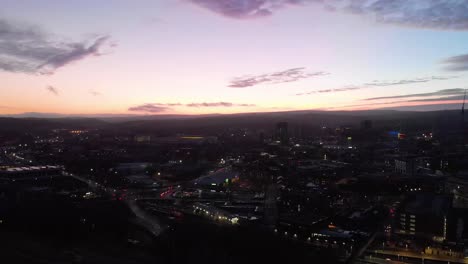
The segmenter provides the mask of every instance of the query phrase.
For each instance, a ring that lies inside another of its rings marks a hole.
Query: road
[[[137,223],[138,223],[150,232],[155,236],[159,236],[163,230],[162,226],[158,219],[148,214],[138,206],[136,202],[137,197],[130,195],[123,199],[123,201],[128,207],[134,213],[137,218]],[[64,172],[64,175],[72,177],[87,184],[91,188],[95,190],[99,190],[104,192],[111,196],[116,193],[117,189],[105,188],[96,182],[77,175],[72,174]]]
[[[372,243],[375,239],[378,233],[376,231],[375,233],[371,235],[365,244],[357,251],[351,256],[349,261],[350,261],[352,264],[354,260],[355,260],[364,254],[364,253]]]
[[[407,262],[403,262],[392,260],[390,260],[379,258],[367,256],[363,258],[365,259],[359,259],[353,262],[353,264],[407,264]]]

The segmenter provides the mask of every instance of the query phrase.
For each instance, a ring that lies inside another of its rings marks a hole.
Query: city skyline
[[[0,114],[7,115],[29,112],[91,115],[102,114],[193,114],[263,112],[298,110],[356,110],[379,109],[424,110],[460,109],[468,79],[468,50],[464,44],[468,39],[468,3],[453,0],[437,1],[343,1],[293,0],[200,0],[140,1],[136,4],[125,1],[113,1],[112,5],[87,1],[72,3],[57,1],[1,1],[3,9],[0,13],[0,75],[2,87],[0,91]]]

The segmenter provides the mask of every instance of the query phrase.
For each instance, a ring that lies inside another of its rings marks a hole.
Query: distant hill
[[[105,128],[109,124],[106,122],[98,119],[88,118],[22,118],[0,117],[0,131],[25,131],[23,132],[56,129],[90,129]]]
[[[72,129],[92,129],[96,128],[105,129],[116,129],[124,131],[174,133],[175,132],[186,133],[203,133],[209,131],[223,131],[229,128],[272,129],[275,123],[283,121],[289,122],[291,127],[316,128],[322,126],[337,126],[344,125],[357,126],[363,120],[369,119],[373,121],[375,127],[388,127],[397,129],[412,130],[422,128],[430,128],[443,119],[445,124],[457,124],[460,120],[460,110],[433,111],[425,112],[386,110],[370,110],[368,111],[299,111],[256,113],[228,114],[196,115],[166,115],[124,116],[74,117],[35,118],[9,117],[0,118],[0,131],[28,131],[63,128]]]

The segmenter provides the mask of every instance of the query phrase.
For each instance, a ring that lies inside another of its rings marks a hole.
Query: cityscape
[[[435,112],[378,112],[329,113],[322,116],[319,126],[307,121],[318,113],[290,112],[258,116],[236,115],[226,117],[188,118],[181,124],[172,120],[129,121],[113,122],[82,119],[57,119],[45,125],[23,130],[31,122],[48,122],[34,119],[2,120],[1,170],[1,228],[8,257],[33,263],[152,263],[208,262],[225,263],[276,261],[339,263],[466,263],[468,251],[465,243],[468,233],[465,224],[468,220],[467,130],[464,113],[460,110]],[[170,128],[173,132],[160,132],[159,126]]]
[[[468,263],[468,74],[468,1],[460,0],[357,0],[197,0],[78,2],[46,0],[36,1],[0,1],[0,262],[42,264],[251,263],[422,264]]]

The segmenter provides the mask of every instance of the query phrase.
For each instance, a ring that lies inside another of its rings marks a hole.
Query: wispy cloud
[[[47,91],[56,96],[60,95],[59,94],[59,90],[56,88],[52,86],[47,86],[46,89]]]
[[[271,73],[256,75],[248,75],[234,78],[227,87],[236,88],[245,88],[254,86],[262,84],[276,84],[280,83],[293,82],[313,77],[328,75],[329,73],[321,71],[315,72],[307,72],[305,67],[299,67]]]
[[[219,102],[209,103],[205,102],[203,103],[193,103],[187,104],[184,106],[191,107],[198,107],[196,108],[203,107],[253,107],[257,105],[253,104],[237,104],[229,102]]]
[[[432,81],[443,80],[447,80],[457,78],[457,76],[432,76],[430,77],[416,78],[412,79],[408,79],[389,81],[372,81],[374,82],[364,84],[364,85],[369,86],[379,86],[383,87],[388,86],[402,85],[418,83],[426,83]]]
[[[98,96],[102,95],[100,92],[92,89],[88,91],[90,92],[89,93],[94,96]]]
[[[224,16],[236,19],[249,19],[262,17],[266,17],[272,15],[274,11],[293,5],[298,5],[306,2],[310,0],[185,0],[206,9]]]
[[[428,93],[418,93],[401,95],[369,98],[363,99],[366,103],[356,104],[343,106],[339,107],[331,108],[329,109],[355,109],[376,108],[389,107],[387,106],[396,107],[404,106],[433,105],[433,106],[440,105],[444,105],[461,103],[464,98],[465,89],[457,88],[452,89],[446,89]]]
[[[432,98],[428,98],[418,99],[408,100],[405,102],[426,102],[443,101],[459,101],[463,100],[464,96],[465,95],[456,95],[454,96],[449,96]]]
[[[167,111],[173,109],[170,107],[181,107],[200,108],[207,107],[205,108],[218,107],[255,107],[255,104],[243,104],[227,102],[203,102],[199,103],[189,103],[185,104],[179,103],[149,103],[131,107],[127,110],[137,112],[145,112],[154,113]]]
[[[359,15],[366,15],[375,18],[376,22],[423,28],[462,30],[468,30],[468,2],[457,0],[433,0],[429,1],[411,0],[360,0],[362,1],[347,0],[343,1],[339,0],[330,1],[335,3],[344,2],[347,4],[334,4],[337,9]],[[329,1],[322,1],[327,3]]]
[[[14,109],[14,107],[7,106],[1,105],[0,105],[0,109]]]
[[[10,72],[14,72],[32,74],[53,74],[57,69],[74,62],[93,56],[99,56],[103,54],[99,50],[105,45],[109,38],[108,36],[100,36],[80,42],[74,42],[61,40],[56,38],[51,34],[45,32],[38,27],[16,23],[0,19],[0,70]]]
[[[169,110],[169,108],[165,106],[161,106],[156,104],[142,104],[144,105],[140,105],[128,108],[128,111],[137,112],[156,113],[164,112],[168,110]]]
[[[347,87],[331,89],[325,89],[310,91],[301,93],[297,93],[296,96],[300,96],[316,94],[320,94],[333,93],[350,91],[357,90],[361,89],[363,87],[353,86],[347,86]]]
[[[374,87],[382,87],[404,85],[418,83],[425,83],[433,81],[437,81],[448,80],[458,78],[458,76],[432,76],[430,77],[424,77],[420,78],[408,79],[389,81],[385,81],[375,80],[371,82],[360,85],[356,85],[346,86],[341,88],[327,89],[315,90],[294,94],[297,96],[301,96],[317,94],[334,93],[352,91],[369,88]],[[451,90],[453,89],[448,89]]]
[[[183,104],[179,103],[153,103],[153,105],[168,107],[179,106],[184,106]]]
[[[463,0],[430,0],[426,1],[416,0],[309,0],[184,0],[211,11],[230,18],[239,19],[246,19],[267,17],[279,10],[291,6],[298,6],[308,4],[321,7],[328,11],[342,12],[367,17],[372,19],[379,23],[392,24],[411,27],[459,30],[468,30],[468,2]]]
[[[457,104],[463,102],[463,96],[457,95],[459,96],[450,96],[434,98],[428,98],[408,100],[391,101],[383,102],[377,102],[361,104],[356,104],[337,107],[328,108],[328,110],[337,109],[355,109],[378,108],[387,107],[391,106],[394,107],[409,106],[438,105]]]
[[[450,57],[442,61],[443,64],[445,64],[445,69],[449,71],[468,71],[468,54],[463,54],[465,55],[461,55]]]
[[[366,101],[380,100],[395,99],[415,98],[418,97],[429,97],[457,95],[463,95],[465,91],[465,89],[459,88],[456,88],[452,89],[445,89],[427,93],[417,93],[401,95],[392,96],[376,97],[363,99]]]

